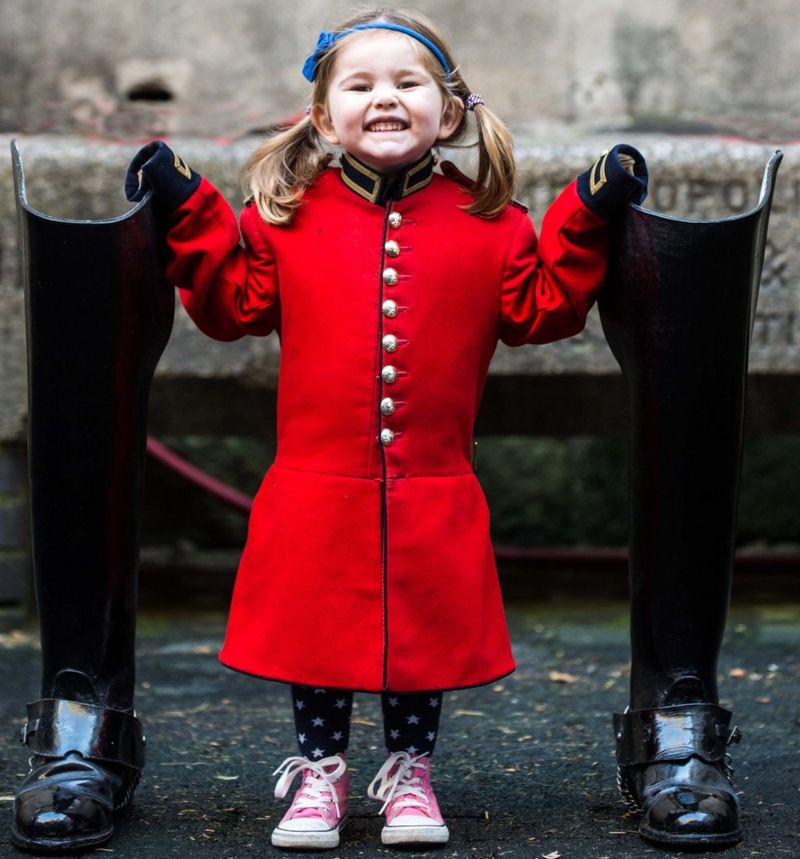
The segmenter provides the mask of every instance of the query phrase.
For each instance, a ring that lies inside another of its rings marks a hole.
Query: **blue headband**
[[[442,51],[430,40],[416,31],[403,26],[390,23],[367,23],[354,26],[339,32],[322,31],[319,35],[316,47],[312,55],[308,57],[303,66],[302,73],[308,81],[313,82],[316,75],[317,67],[324,54],[332,47],[334,43],[343,37],[354,32],[371,29],[384,29],[400,32],[415,39],[424,45],[433,53],[446,73],[449,82],[451,78],[451,71],[448,63]]]

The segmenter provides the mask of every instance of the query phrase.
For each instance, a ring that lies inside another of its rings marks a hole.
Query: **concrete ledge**
[[[7,557],[0,553],[0,606],[7,605],[24,605],[30,603],[30,588],[29,583],[31,575],[31,567],[29,557],[21,552],[12,556]]]
[[[23,493],[27,484],[27,468],[24,450],[15,445],[0,446],[0,497],[9,494],[16,494]]]
[[[25,450],[21,445],[0,445],[0,605],[30,603],[31,567],[28,544],[29,529],[28,525],[27,472]]]
[[[513,350],[500,346],[492,364],[487,400],[493,404],[479,426],[490,432],[529,431],[543,425],[554,431],[616,428],[625,403],[616,367],[593,311],[586,331],[571,340],[540,347]],[[172,432],[251,427],[259,434],[271,432],[279,352],[276,338],[250,338],[231,344],[216,343],[201,335],[181,310],[177,315],[171,340],[160,364],[153,393],[153,423]],[[752,389],[771,419],[763,423],[772,427],[798,424],[785,396],[800,394],[800,240],[800,145],[790,145],[780,171],[751,354]],[[675,216],[699,218],[722,217],[750,209],[757,201],[764,167],[774,146],[708,138],[624,135],[648,157],[652,179],[649,206]],[[56,217],[99,218],[119,215],[128,208],[121,189],[125,168],[139,143],[99,143],[75,137],[40,136],[20,138],[30,205]],[[0,157],[0,369],[4,381],[0,392],[0,441],[21,440],[25,432],[26,386],[23,297],[19,279],[13,184],[9,156]],[[523,133],[518,136],[521,200],[529,205],[536,224],[558,191],[620,137],[616,134],[542,142]],[[172,143],[197,170],[215,181],[236,208],[242,199],[238,189],[238,170],[259,140],[253,137],[222,145],[205,139],[185,138]],[[0,149],[7,153],[11,136],[0,136]]]
[[[0,500],[0,552],[9,548],[15,548],[20,545],[21,535],[25,535],[28,516],[27,505],[16,499],[12,501]]]

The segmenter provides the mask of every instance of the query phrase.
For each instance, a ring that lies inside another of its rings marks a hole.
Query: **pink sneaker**
[[[406,752],[396,752],[390,755],[368,788],[369,797],[384,802],[381,813],[385,812],[386,822],[381,834],[382,843],[388,845],[411,844],[445,844],[449,838],[449,831],[442,818],[430,780],[430,760],[426,755],[412,756]]]
[[[303,756],[288,757],[273,774],[280,776],[275,788],[275,797],[284,798],[297,775],[302,773],[302,783],[286,813],[272,832],[271,841],[274,846],[300,849],[333,848],[339,845],[339,833],[346,819],[349,775],[344,755],[335,755],[314,762]]]

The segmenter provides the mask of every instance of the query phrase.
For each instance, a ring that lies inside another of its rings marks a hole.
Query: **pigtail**
[[[281,225],[290,223],[305,190],[317,177],[330,158],[324,154],[320,139],[310,119],[307,115],[294,125],[270,138],[252,153],[243,170],[242,185],[246,199],[254,201],[262,218],[269,223]]]
[[[451,136],[443,142],[444,146],[478,148],[478,173],[472,185],[472,202],[463,208],[470,213],[488,219],[498,216],[513,199],[516,175],[512,135],[505,124],[485,103],[483,98],[469,88],[459,69],[455,67],[450,80],[440,71],[436,71],[439,82],[452,101],[448,109],[458,109],[462,115],[462,120]],[[462,142],[470,135],[470,123],[466,120],[471,112],[474,116],[477,139],[467,143]]]
[[[475,116],[478,139],[478,172],[474,188],[475,200],[466,208],[470,213],[489,218],[497,216],[512,200],[515,185],[516,167],[514,158],[512,137],[506,125],[482,102],[472,108]]]

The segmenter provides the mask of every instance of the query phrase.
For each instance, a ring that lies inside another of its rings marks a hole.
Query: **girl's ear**
[[[338,145],[339,141],[327,110],[324,105],[317,103],[312,106],[310,116],[312,124],[318,133],[329,143],[333,145]]]
[[[437,140],[441,141],[445,141],[457,130],[461,123],[463,118],[465,109],[462,100],[454,96],[450,95],[447,99],[442,114]]]

